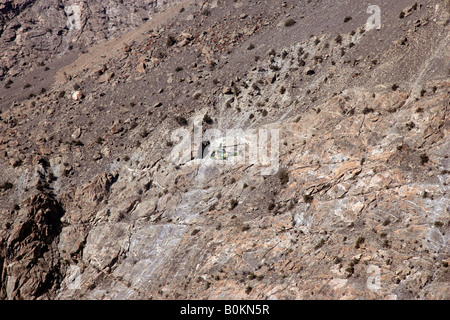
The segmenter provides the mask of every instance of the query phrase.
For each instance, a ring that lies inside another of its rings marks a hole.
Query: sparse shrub
[[[256,47],[255,46],[254,44],[250,44],[247,48],[247,50],[252,50]]]
[[[194,236],[200,232],[200,229],[195,229],[191,232],[191,236]]]
[[[386,226],[390,224],[390,220],[388,219],[386,219],[383,223],[383,224],[381,225]]]
[[[408,130],[412,130],[415,126],[415,123],[411,121],[412,122],[408,122],[406,125],[406,127]]]
[[[424,153],[420,155],[420,163],[423,165],[428,162],[429,162],[429,158],[427,154]]]
[[[188,125],[188,122],[184,117],[180,116],[176,116],[175,119],[178,124],[182,126],[184,126]]]
[[[24,89],[30,88],[32,85],[28,83],[26,83],[23,88]]]
[[[236,199],[232,199],[230,202],[230,208],[228,209],[232,210],[236,208],[238,204],[238,201]]]
[[[284,24],[285,27],[290,27],[296,24],[296,21],[291,18],[291,19],[286,20]]]
[[[284,185],[285,184],[289,182],[289,174],[287,170],[283,168],[279,170],[278,175],[278,176],[280,183]]]
[[[420,113],[424,111],[425,110],[421,107],[420,107],[416,109],[416,113]]]
[[[356,249],[360,248],[361,244],[363,244],[365,242],[365,238],[361,236],[359,237],[358,238],[355,243],[355,247]]]
[[[352,17],[350,16],[346,16],[344,19],[344,23],[346,23],[352,20]]]
[[[14,82],[10,79],[8,79],[8,80],[4,86],[4,88],[9,89],[10,87]]]
[[[76,146],[84,146],[83,142],[79,141],[81,140],[75,140],[77,141],[73,141],[73,144]]]
[[[13,184],[11,182],[7,181],[8,182],[4,182],[1,186],[0,184],[0,189],[4,190],[5,191],[13,188]]]
[[[275,203],[272,201],[271,201],[268,206],[268,210],[271,211],[275,208]]]
[[[242,228],[241,230],[244,232],[249,230],[250,228],[251,227],[247,224],[245,224]]]
[[[281,93],[279,94],[284,94],[286,92],[286,88],[283,86],[282,86],[279,91]]]
[[[202,15],[206,16],[210,16],[211,12],[210,9],[206,8],[202,11]]]
[[[396,91],[399,87],[397,84],[393,84],[391,87],[392,91]]]
[[[364,114],[366,114],[374,112],[374,109],[373,108],[365,107],[362,112]]]
[[[282,53],[281,57],[283,58],[281,59],[285,59],[287,57],[288,53],[288,52],[284,50]]]
[[[211,125],[213,123],[213,119],[207,114],[205,114],[203,118],[203,123],[205,123]]]
[[[175,68],[175,72],[179,72],[183,70],[183,67],[179,66]]]
[[[167,38],[166,43],[167,47],[170,47],[176,44],[176,42],[177,42],[175,37],[171,35],[170,34]]]
[[[280,69],[280,67],[276,65],[270,65],[269,68],[274,71],[279,71]]]
[[[98,144],[103,144],[104,140],[102,137],[97,137],[96,142]]]
[[[440,227],[444,226],[444,223],[440,221],[435,221],[434,224],[435,227]]]
[[[312,203],[314,198],[312,195],[306,195],[306,193],[303,197],[304,202],[307,203]]]
[[[245,290],[245,293],[248,294],[252,291],[253,288],[251,286],[247,286]]]
[[[343,39],[341,35],[339,35],[334,39],[337,44],[341,44]]]
[[[270,57],[271,56],[275,56],[276,54],[276,53],[275,49],[271,49],[269,52]]]
[[[13,167],[16,168],[22,165],[23,164],[22,160],[17,160],[19,161],[15,161],[13,164]]]

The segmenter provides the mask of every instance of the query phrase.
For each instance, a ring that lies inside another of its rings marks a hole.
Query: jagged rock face
[[[1,299],[33,299],[37,297],[46,297],[48,293],[58,288],[61,277],[60,273],[61,263],[56,245],[62,225],[60,220],[64,212],[59,203],[49,195],[41,194],[32,197],[23,202],[22,207],[13,213],[15,218],[10,231],[7,237],[2,231],[0,269],[1,273],[0,294]]]
[[[149,1],[145,0],[137,1],[132,0],[118,1],[73,1],[51,0],[26,1],[4,0],[0,4],[0,49],[3,53],[0,62],[0,79],[9,76],[16,76],[45,64],[52,57],[79,48],[85,48],[102,40],[114,38],[140,25],[151,18],[153,14],[178,1]]]
[[[449,299],[449,141],[448,18],[448,1],[430,1],[425,5],[407,1],[380,1],[383,22],[380,30],[366,29],[367,10],[364,3],[276,1],[216,1],[186,1],[162,11],[138,28],[114,40],[93,46],[72,62],[51,65],[50,70],[12,78],[11,88],[0,87],[1,124],[0,152],[1,181],[0,234],[1,298],[15,299],[435,299]],[[201,159],[201,151],[214,150],[214,143],[248,145],[239,151],[248,154],[252,145],[263,143],[251,134],[262,130],[277,132],[280,140],[271,142],[267,151],[277,150],[275,167],[268,167],[260,153],[256,159],[220,161]],[[225,139],[226,129],[241,129],[240,140]],[[88,34],[93,30],[85,25],[78,34]],[[200,132],[203,140],[193,140]]]

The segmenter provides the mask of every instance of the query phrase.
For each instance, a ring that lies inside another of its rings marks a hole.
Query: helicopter
[[[236,149],[231,152],[225,150],[226,147],[224,147],[220,146],[219,148],[212,151],[210,157],[211,159],[216,160],[226,160],[230,157],[235,157],[239,155],[239,151],[236,150]],[[234,148],[237,146],[233,146]]]

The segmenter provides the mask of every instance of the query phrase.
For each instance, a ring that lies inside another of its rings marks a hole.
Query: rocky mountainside
[[[174,1],[4,1],[0,1],[1,38],[0,134],[0,299],[450,299],[450,223],[449,177],[450,0],[413,1],[378,1],[382,26],[371,29],[369,3],[358,1],[252,1],[248,0]],[[210,153],[225,146],[237,146],[240,157],[212,161]]]

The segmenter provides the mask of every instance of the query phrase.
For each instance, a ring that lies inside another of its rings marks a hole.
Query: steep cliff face
[[[0,62],[0,80],[10,76],[22,75],[36,68],[45,66],[51,59],[55,59],[69,51],[84,50],[90,46],[103,40],[115,38],[143,24],[159,11],[180,1],[176,0],[166,1],[129,0],[119,1],[76,1],[48,0],[44,1],[18,0],[3,0],[0,4],[0,48],[2,55]]]
[[[26,75],[9,76],[2,82],[0,154],[1,177],[0,248],[0,298],[16,299],[449,299],[449,141],[449,1],[380,1],[381,27],[373,29],[368,20],[375,11],[359,1],[215,1],[183,1],[160,11],[149,20],[130,25],[117,18],[117,29],[108,36],[99,36],[98,29],[106,30],[103,14],[112,20],[114,15],[94,10],[72,42],[86,49],[63,55],[64,63],[48,62],[49,70],[37,69]],[[211,160],[210,152],[224,148],[231,155],[227,160]],[[99,37],[116,39],[96,44]],[[111,1],[109,6],[121,8],[122,3]],[[151,4],[134,2],[138,8]]]

